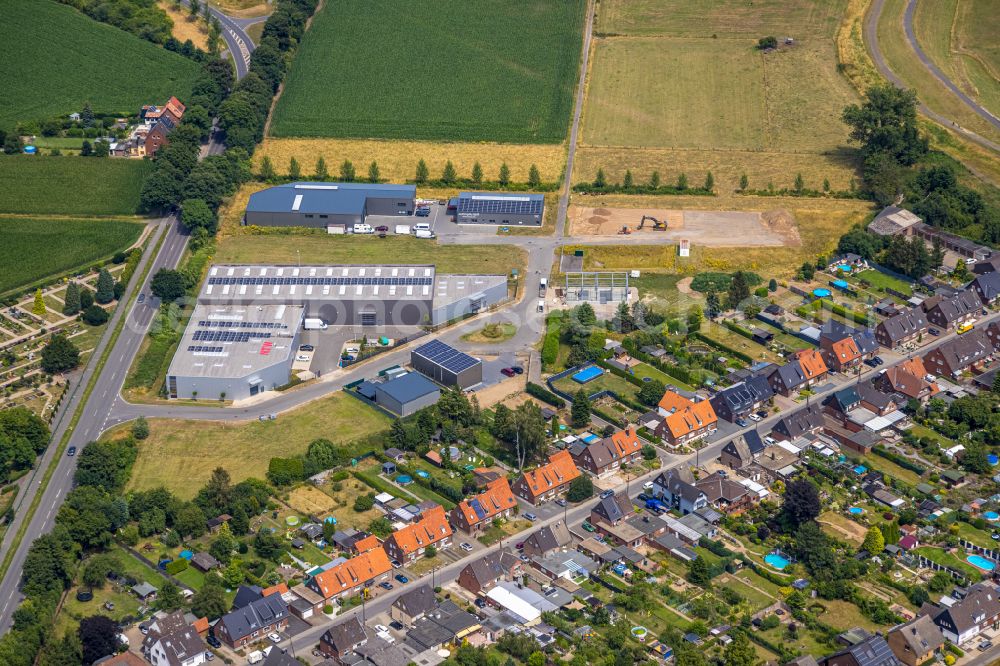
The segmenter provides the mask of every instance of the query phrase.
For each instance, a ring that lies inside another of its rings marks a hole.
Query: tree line
[[[654,170],[644,184],[636,182],[630,170],[626,169],[622,181],[613,183],[608,180],[603,169],[599,167],[593,181],[577,183],[573,187],[574,192],[590,194],[637,194],[660,195],[695,195],[714,196],[715,179],[711,171],[707,172],[703,183],[700,187],[690,185],[686,173],[679,173],[675,184],[666,184],[662,182],[659,172]]]

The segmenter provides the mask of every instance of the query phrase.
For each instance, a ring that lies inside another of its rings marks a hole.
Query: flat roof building
[[[243,221],[244,225],[269,226],[294,226],[324,228],[330,225],[350,225],[364,223],[367,215],[413,215],[416,191],[415,185],[351,183],[294,182],[265,189],[250,195]]]
[[[380,334],[378,327],[398,327],[442,324],[491,307],[507,299],[506,275],[438,275],[433,265],[344,265],[338,266],[212,265],[200,292],[196,306],[168,372],[167,387],[169,398],[241,400],[288,383],[305,320],[314,317],[333,327],[359,327],[371,338]],[[460,383],[463,389],[482,382],[481,365],[477,362],[474,370],[462,369]],[[437,380],[447,385],[459,381],[454,373]]]
[[[482,383],[482,361],[469,355],[459,351],[441,341],[435,340],[418,347],[411,352],[411,364],[415,369],[439,383],[446,386],[457,386],[463,389]]]
[[[440,397],[440,388],[418,372],[411,372],[399,376],[384,383],[376,385],[375,394],[375,403],[397,416],[405,417],[410,415],[422,408],[435,404]]]
[[[458,224],[474,224],[524,226],[542,226],[544,211],[544,196],[540,194],[517,194],[486,192],[461,192],[455,201],[455,219]]]

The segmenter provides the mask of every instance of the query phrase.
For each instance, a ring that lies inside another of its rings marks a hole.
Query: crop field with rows
[[[16,122],[41,120],[48,117],[79,112],[88,101],[94,111],[135,115],[142,104],[163,103],[171,94],[186,101],[199,70],[198,63],[109,25],[98,23],[72,7],[47,0],[3,1],[4,37],[0,42],[0,126],[12,129]]]
[[[150,161],[87,157],[75,157],[1,156],[0,161],[0,213],[74,215],[132,215],[136,213],[143,181],[153,165]]]
[[[74,269],[106,257],[133,244],[142,232],[143,223],[120,220],[88,220],[0,217],[0,236],[5,240],[0,245],[0,293],[30,284],[45,277]]]
[[[382,138],[527,143],[560,143],[565,139],[580,60],[585,4],[584,0],[441,0],[415,3],[379,0],[366,3],[327,3],[315,18],[291,67],[270,128],[271,136]]]

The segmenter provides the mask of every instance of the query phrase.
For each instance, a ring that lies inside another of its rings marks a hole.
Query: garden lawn
[[[905,294],[912,295],[912,288],[910,283],[877,270],[873,269],[869,269],[852,275],[850,280],[863,280],[867,282],[875,289],[883,292],[888,287]]]
[[[979,529],[972,525],[961,520],[957,520],[952,524],[958,526],[958,536],[980,547],[992,550],[998,548],[998,542],[992,540],[989,532]]]
[[[327,438],[353,449],[356,454],[364,453],[355,442],[362,437],[388,428],[390,421],[385,415],[342,393],[337,393],[329,397],[314,401],[273,421],[232,424],[214,422],[150,419],[150,437],[141,443],[129,485],[130,489],[141,490],[164,486],[183,499],[190,499],[204,485],[215,468],[221,466],[229,472],[234,483],[250,477],[265,478],[270,458],[291,456],[304,453],[310,442],[318,438]]]
[[[871,454],[864,456],[863,464],[871,469],[876,470],[912,486],[919,484],[922,480],[921,476],[913,471],[904,468],[892,461],[878,455],[873,452]]]
[[[585,2],[581,0],[481,0],[472,4],[463,0],[411,3],[383,0],[369,3],[326,3],[315,17],[286,78],[284,89],[275,109],[270,130],[273,136],[365,137],[434,140],[496,141],[514,143],[560,143],[565,139],[580,59]]]
[[[960,557],[945,551],[939,548],[927,546],[921,546],[910,551],[914,554],[921,555],[931,561],[944,566],[947,566],[960,572],[969,577],[971,581],[976,582],[982,578],[984,572],[965,561],[964,556]]]
[[[616,394],[634,400],[639,388],[631,384],[625,379],[605,370],[603,375],[584,384],[580,384],[572,379],[572,374],[554,382],[554,386],[573,397],[581,388],[589,395],[607,390],[612,391]]]
[[[735,591],[749,603],[753,607],[755,611],[765,607],[774,602],[774,598],[758,590],[751,587],[742,581],[731,577],[719,579],[717,582],[722,584],[726,587]]]
[[[763,346],[719,324],[707,321],[702,324],[700,332],[709,339],[717,342],[724,346],[747,355],[756,360],[764,360],[780,364],[782,360]],[[720,349],[718,355],[728,357],[732,355]]]
[[[186,102],[200,67],[196,62],[111,26],[95,21],[72,7],[47,0],[3,1],[4,37],[0,42],[0,126],[12,129],[18,121],[33,121],[80,111],[88,102],[94,111],[133,117],[143,104],[162,104],[172,95]]]
[[[27,286],[46,278],[88,266],[132,245],[139,237],[143,228],[143,224],[119,220],[82,220],[0,217],[0,234],[3,238],[0,248],[0,293]]]
[[[152,163],[147,160],[137,160],[67,156],[43,157],[22,155],[18,156],[0,156],[0,213],[44,215],[89,216],[134,215],[139,207],[141,187],[152,168]]]
[[[371,521],[382,516],[381,512],[377,509],[373,508],[363,512],[358,512],[353,509],[355,499],[359,496],[371,493],[378,494],[364,482],[354,477],[350,477],[342,481],[331,481],[320,486],[318,491],[330,499],[329,505],[318,503],[314,507],[329,506],[325,510],[317,512],[303,512],[304,516],[312,513],[318,517],[333,515],[336,520],[339,529],[352,528],[361,530],[366,529]],[[288,502],[291,506],[301,511],[300,504],[293,495]],[[306,484],[303,488],[310,487]]]

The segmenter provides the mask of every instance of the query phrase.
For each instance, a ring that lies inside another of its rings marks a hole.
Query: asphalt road
[[[268,17],[262,17],[250,19],[244,19],[232,18],[210,5],[209,9],[211,14],[219,20],[222,28],[221,35],[233,57],[236,79],[241,79],[247,74],[251,55],[255,48],[255,44],[245,31],[245,27],[264,20]],[[183,4],[188,5],[187,0],[182,0]]]
[[[875,64],[880,73],[896,86],[905,89],[910,89],[891,69],[886,62],[879,45],[877,26],[886,0],[874,0],[868,12],[863,27],[863,37]],[[904,17],[904,26],[907,39],[924,66],[929,69],[934,76],[939,79],[950,89],[975,107],[976,112],[980,113],[979,109],[989,116],[987,112],[966,96],[936,68],[919,47],[914,37],[912,25],[912,16],[916,0],[909,0]],[[921,102],[919,106],[921,113],[942,125],[960,133],[976,143],[994,151],[1000,152],[1000,145],[972,131],[960,126],[954,121],[932,110]],[[993,125],[998,121],[991,116]]]

